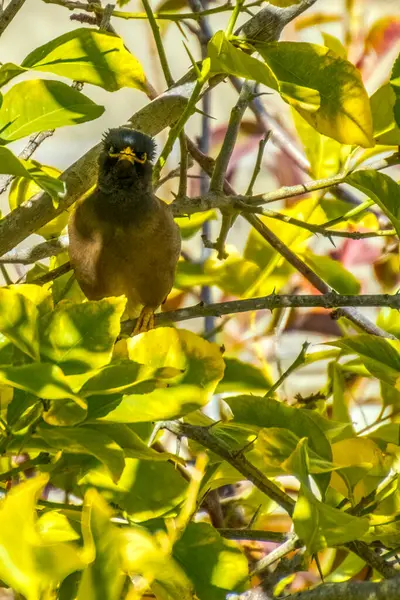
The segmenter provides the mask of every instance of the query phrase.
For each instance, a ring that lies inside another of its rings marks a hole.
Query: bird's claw
[[[137,320],[133,331],[132,336],[148,331],[151,329],[153,329],[155,324],[154,309],[147,307],[143,307],[143,308]]]

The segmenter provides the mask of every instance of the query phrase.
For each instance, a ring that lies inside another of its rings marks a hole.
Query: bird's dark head
[[[103,137],[103,147],[99,159],[99,186],[103,192],[110,193],[117,189],[141,188],[144,192],[151,189],[152,169],[152,162],[155,156],[156,146],[154,140],[146,134],[127,128],[122,127],[109,130]]]

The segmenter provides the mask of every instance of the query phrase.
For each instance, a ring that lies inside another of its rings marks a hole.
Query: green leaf
[[[326,47],[302,42],[274,42],[257,46],[257,48],[278,81],[281,90],[283,83],[312,89],[320,95],[320,106],[315,110],[306,110],[289,97],[283,96],[318,132],[345,144],[369,147],[374,146],[370,103],[359,72],[350,62],[336,55]]]
[[[98,118],[104,111],[104,107],[98,105],[80,92],[61,82],[46,80],[29,80],[14,85],[4,96],[2,105],[0,109],[0,141],[4,144],[22,138],[39,131],[85,122]]]
[[[176,218],[175,221],[178,225],[180,229],[181,236],[184,240],[192,238],[201,228],[204,223],[212,220],[216,220],[217,218],[215,210],[211,210],[199,213],[198,213],[184,217]]]
[[[23,352],[35,360],[39,360],[38,310],[34,303],[13,288],[0,288],[0,332],[18,348]]]
[[[29,161],[21,160],[14,155],[8,148],[0,147],[0,174],[8,174],[25,178],[36,183],[39,188],[43,189],[53,197],[57,197],[64,194],[65,190],[65,184],[57,178],[51,176],[43,170],[39,164],[34,161]]]
[[[193,585],[180,565],[171,557],[166,548],[165,539],[160,536],[152,536],[145,528],[132,526],[128,529],[124,529],[122,533],[125,543],[122,547],[122,553],[124,560],[124,570],[132,577],[139,575],[145,579],[158,600],[193,600]]]
[[[309,410],[294,408],[270,398],[265,398],[254,396],[243,396],[225,398],[233,413],[235,423],[252,425],[261,428],[277,427],[291,430],[299,439],[307,435],[311,447],[318,455],[329,461],[333,459],[330,445],[325,436],[322,430],[318,425],[309,415]]]
[[[38,434],[50,445],[58,450],[66,450],[70,453],[81,454],[89,454],[95,457],[106,466],[111,476],[117,481],[125,467],[124,452],[118,444],[102,432],[91,428],[81,427],[69,427],[55,428],[50,426],[42,425],[37,430]]]
[[[171,367],[179,371],[180,375],[170,380],[169,387],[156,389],[145,396],[133,394],[125,397],[116,409],[108,414],[105,419],[109,421],[128,423],[178,418],[205,405],[214,391],[224,372],[224,363],[219,347],[215,344],[208,342],[190,331],[165,327],[161,327],[141,335],[128,339],[127,344],[129,355],[132,359],[153,369],[160,369],[166,367]]]
[[[86,494],[84,502],[84,509],[82,517],[82,530],[86,545],[86,551],[94,554],[95,558],[86,568],[83,572],[78,591],[77,600],[115,600],[121,596],[125,578],[122,568],[121,546],[123,542],[121,531],[111,523],[112,512],[96,490],[89,490]]]
[[[383,210],[390,220],[396,230],[398,236],[400,236],[400,186],[392,178],[387,175],[371,169],[367,169],[361,171],[355,172],[346,177],[345,181],[365,194],[370,198]]]
[[[315,497],[311,490],[308,475],[308,464],[307,439],[303,438],[299,443],[288,462],[288,467],[294,473],[301,483],[301,489],[296,504],[293,516],[294,527],[297,534],[305,543],[309,552],[313,553],[326,547],[338,546],[361,537],[369,528],[368,519],[356,517],[321,502]]]
[[[98,31],[88,28],[79,28],[64,34],[37,48],[24,59],[21,66],[26,69],[34,69],[40,71],[50,72],[60,76],[99,86],[109,91],[116,91],[123,87],[131,87],[146,91],[146,78],[140,62],[127,50],[122,39],[118,36],[104,31]]]
[[[260,369],[249,363],[243,362],[235,358],[224,357],[225,365],[225,370],[224,377],[217,386],[216,393],[244,393],[248,392],[257,393],[265,393],[273,385],[271,379]]]
[[[304,119],[297,111],[293,109],[292,114],[297,132],[304,147],[308,159],[310,163],[312,176],[316,179],[331,177],[339,172],[346,149],[342,144],[331,138],[321,134]]]
[[[247,559],[236,544],[222,538],[212,526],[206,523],[190,523],[183,534],[174,547],[173,555],[183,568],[194,584],[196,596],[201,600],[224,600],[229,593],[241,586],[248,576],[248,566]]]
[[[285,463],[297,446],[299,442],[300,438],[287,428],[268,427],[270,428],[260,430],[256,441],[252,447],[251,453],[249,453],[249,459],[254,463],[257,458],[261,461],[262,471],[269,476],[281,475],[285,473],[293,474],[290,470],[288,473]],[[316,474],[330,472],[338,468],[331,462],[323,459],[314,451],[310,448],[309,453],[309,467],[310,473]]]
[[[208,56],[211,62],[211,73],[225,73],[260,82],[273,89],[278,89],[278,83],[271,71],[265,64],[245,53],[231,44],[227,39],[223,31],[218,31],[208,43]]]
[[[152,368],[135,362],[131,360],[123,360],[119,361],[114,361],[110,364],[100,369],[94,376],[87,380],[81,389],[80,394],[85,397],[101,394],[104,395],[133,392],[138,393],[147,393],[156,387],[157,383],[166,382],[170,379],[180,374],[180,370],[172,368]]]
[[[23,176],[17,176],[11,184],[8,199],[10,210],[13,210],[31,198],[43,188],[54,197],[55,192],[61,194],[65,189],[65,184],[59,178],[61,171],[52,167],[45,165],[35,167],[35,171],[29,171]],[[69,215],[68,211],[64,211],[54,219],[36,231],[36,233],[46,238],[57,237],[66,226],[68,221]],[[8,148],[0,147],[0,157],[4,156],[4,152],[9,152]],[[37,176],[36,172],[39,168],[40,180]]]
[[[180,504],[186,495],[187,483],[171,463],[126,458],[124,470],[117,484],[113,482],[109,475],[103,471],[93,470],[88,473],[79,482],[81,488],[86,489],[93,487],[97,489],[107,501],[115,503],[122,509],[129,513],[131,519],[135,522],[142,522],[168,514]]]
[[[125,297],[115,297],[81,304],[60,304],[54,311],[43,318],[40,325],[40,351],[42,357],[61,366],[67,375],[85,373],[89,370],[101,368],[110,361],[115,341],[120,331],[120,320],[124,312],[126,301]]]
[[[400,54],[399,54],[393,66],[391,76],[390,83],[395,94],[396,98],[393,109],[394,117],[398,127],[400,127]]]
[[[93,430],[100,435],[104,433],[106,437],[110,438],[118,444],[124,450],[124,455],[128,458],[136,458],[142,460],[150,460],[164,462],[172,459],[177,461],[177,457],[167,452],[159,452],[149,447],[137,433],[133,430],[131,426],[125,424],[101,422],[97,421],[98,422],[85,424],[85,427]]]
[[[50,543],[48,533],[44,536],[40,535],[36,521],[36,499],[46,484],[49,478],[45,475],[41,475],[11,489],[1,504],[0,517],[0,543],[3,558],[0,562],[0,579],[29,600],[40,600],[70,573],[83,568],[84,564],[79,546],[71,542],[66,543],[62,542]]]
[[[322,256],[314,254],[310,251],[307,251],[302,255],[307,265],[314,271],[331,287],[340,294],[344,294],[355,295],[359,293],[360,289],[360,284],[354,275],[350,272],[338,261],[333,259],[328,256]]]
[[[399,376],[400,368],[400,341],[380,337],[369,334],[362,334],[350,337],[327,343],[340,348],[341,348],[347,353],[357,354],[370,373],[374,376],[390,385],[395,386]]]
[[[25,391],[45,400],[53,401],[48,410],[43,416],[47,422],[57,425],[67,425],[76,423],[82,421],[86,415],[87,409],[86,403],[77,395],[72,390],[67,379],[62,371],[58,366],[47,363],[36,363],[19,366],[4,366],[0,368],[0,381],[18,389]]]
[[[0,87],[2,87],[15,77],[25,72],[25,69],[13,63],[4,63],[0,68]]]
[[[347,57],[347,53],[346,49],[338,38],[325,32],[322,32],[323,41],[325,46],[329,48],[335,54],[344,59],[348,58]]]
[[[377,144],[388,145],[400,145],[400,126],[396,123],[394,115],[394,107],[396,103],[396,95],[394,90],[391,85],[388,83],[381,87],[372,95],[370,99],[373,122],[374,137]]]

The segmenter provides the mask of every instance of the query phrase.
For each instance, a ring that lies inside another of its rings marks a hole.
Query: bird
[[[71,213],[68,225],[70,262],[80,287],[88,300],[98,300],[108,297],[125,295],[127,299],[126,312],[128,318],[138,317],[132,335],[144,332],[154,328],[154,313],[166,299],[173,286],[177,263],[180,257],[181,243],[180,229],[174,220],[170,206],[155,195],[152,182],[153,163],[157,147],[153,138],[141,132],[126,127],[112,128],[104,134],[98,164],[98,177],[95,189],[77,202],[75,210]]]

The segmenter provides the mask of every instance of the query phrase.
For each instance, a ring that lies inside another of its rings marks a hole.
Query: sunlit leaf
[[[134,522],[143,522],[169,513],[181,503],[185,496],[187,487],[187,483],[171,463],[126,458],[124,470],[117,484],[113,482],[109,474],[103,470],[91,470],[79,482],[82,489],[96,488],[108,502],[112,502],[128,513]]]
[[[180,371],[180,375],[170,380],[169,387],[156,389],[145,396],[132,394],[125,396],[117,408],[106,416],[106,420],[125,423],[129,423],[177,418],[195,410],[206,403],[224,374],[224,363],[219,347],[215,344],[208,342],[192,332],[181,329],[168,328],[164,327],[156,329],[129,339],[127,343],[130,358],[149,367],[159,369],[165,367],[171,367]]]
[[[123,87],[133,87],[145,91],[146,78],[140,62],[127,50],[122,39],[111,33],[88,28],[79,28],[66,33],[37,48],[24,59],[21,66],[26,69],[50,72],[60,76],[100,86],[109,91],[115,91]]]
[[[93,430],[99,435],[104,435],[117,443],[124,451],[124,455],[128,458],[135,458],[143,460],[164,461],[173,460],[177,460],[177,457],[167,452],[158,452],[146,444],[143,440],[133,429],[131,425],[100,421],[102,422],[88,423],[85,427]]]
[[[66,543],[62,542],[49,543],[49,532],[42,536],[36,522],[36,499],[49,479],[46,475],[42,475],[17,486],[10,491],[0,505],[0,544],[2,552],[2,559],[0,563],[0,578],[6,583],[29,600],[41,600],[45,594],[49,594],[68,574],[83,568],[84,564],[79,547],[70,541]]]
[[[38,310],[36,306],[28,299],[14,289],[0,288],[0,332],[21,350],[35,360],[39,360]]]
[[[278,89],[278,83],[271,71],[267,66],[260,61],[243,52],[228,41],[223,31],[218,31],[208,43],[208,56],[211,61],[211,71],[214,73],[222,72],[260,82],[273,89]]]
[[[225,371],[224,376],[218,385],[216,393],[224,393],[228,392],[233,393],[241,392],[264,393],[271,387],[272,382],[264,371],[249,363],[243,362],[235,358],[224,357],[225,365]]]
[[[85,496],[82,526],[83,535],[87,545],[94,554],[94,559],[83,572],[78,591],[77,600],[115,600],[121,596],[125,577],[122,568],[122,562],[121,547],[123,540],[121,531],[109,521],[113,513],[98,493],[94,490],[89,490]]]
[[[394,108],[396,101],[396,95],[392,86],[388,83],[381,87],[372,95],[370,99],[372,115],[373,119],[374,137],[378,144],[387,145],[400,145],[400,128],[395,119],[394,114]]]
[[[10,209],[13,210],[31,198],[40,191],[41,187],[45,189],[43,181],[40,182],[36,179],[28,179],[28,175],[16,177],[10,187],[8,198]],[[58,236],[66,226],[68,221],[69,215],[67,211],[63,212],[44,226],[35,232],[47,238]],[[58,178],[61,173],[59,170],[42,164],[41,169],[42,174],[49,176],[50,180],[56,182],[61,185],[60,192],[64,190],[64,184]],[[0,148],[0,159],[4,152],[9,152],[8,148]],[[3,164],[2,158],[0,163]]]
[[[134,526],[124,530],[122,534],[125,543],[122,549],[125,570],[132,577],[139,575],[145,579],[158,600],[191,600],[193,596],[193,585],[179,563],[172,558],[161,543],[162,539],[152,535],[144,528]]]
[[[201,228],[204,223],[217,218],[215,210],[211,210],[184,217],[174,219],[179,226],[182,239],[189,239],[195,235]]]
[[[391,75],[390,83],[395,94],[396,99],[393,110],[394,110],[394,117],[398,127],[400,127],[400,54],[399,54],[394,64],[393,69]]]
[[[392,178],[385,174],[371,169],[367,169],[352,173],[346,177],[346,182],[360,190],[375,202],[386,214],[392,223],[398,235],[400,236],[400,185],[395,182]]]
[[[83,427],[67,427],[57,428],[43,425],[38,428],[39,435],[51,446],[59,450],[67,449],[68,453],[83,454],[87,453],[94,456],[107,467],[112,477],[117,481],[125,466],[124,457],[124,453],[120,446],[103,432],[94,429]]]
[[[278,401],[255,396],[246,396],[242,395],[224,399],[232,410],[234,417],[234,422],[239,423],[253,425],[261,428],[278,427],[291,430],[298,438],[308,435],[310,447],[319,455],[325,459],[332,460],[331,448],[323,432],[310,416],[308,410],[295,408]]]
[[[372,135],[372,121],[369,100],[361,79],[360,74],[354,65],[335,54],[326,47],[308,43],[290,42],[276,42],[263,45],[257,48],[261,54],[279,82],[286,82],[313,89],[320,94],[320,107],[315,111],[305,110],[295,103],[293,105],[307,121],[321,133],[345,144],[371,147],[375,144]]]
[[[357,354],[370,373],[374,376],[390,385],[395,386],[399,376],[400,368],[400,341],[388,339],[368,334],[360,334],[355,336],[349,337],[329,343],[342,349],[347,353]]]
[[[229,592],[243,584],[248,575],[248,566],[247,559],[236,544],[222,538],[212,526],[206,523],[190,523],[183,534],[174,547],[173,555],[183,567],[193,583],[195,588],[196,596],[201,600],[224,600]],[[201,563],[201,569],[198,568]]]
[[[322,32],[323,41],[325,46],[327,47],[333,52],[343,59],[347,59],[347,53],[346,49],[343,45],[338,38],[325,32]]]
[[[307,252],[302,255],[307,265],[315,272],[332,288],[339,293],[344,294],[357,295],[360,290],[360,284],[354,275],[350,272],[338,261],[333,259],[328,256],[317,255],[308,250]]]
[[[22,138],[39,131],[86,122],[98,118],[104,111],[104,107],[98,105],[80,92],[59,81],[45,80],[28,80],[14,85],[4,96],[2,105],[0,109],[0,142],[4,144]]]
[[[120,331],[120,320],[125,309],[126,299],[122,297],[117,298],[113,297],[104,300],[88,302],[81,304],[73,304],[67,303],[58,305],[55,310],[41,320],[41,341],[40,350],[42,357],[55,363],[61,365],[66,374],[84,373],[88,370],[99,368],[107,364],[110,360],[115,341]]]
[[[340,545],[359,538],[367,531],[369,526],[367,518],[359,518],[321,502],[315,497],[311,490],[308,473],[307,439],[303,438],[299,443],[288,462],[288,468],[292,470],[301,482],[301,489],[296,504],[293,516],[294,527],[297,534],[305,543],[309,552],[313,553],[324,548]]]
[[[304,119],[297,111],[293,109],[292,113],[295,125],[301,141],[303,144],[307,157],[310,163],[312,176],[317,179],[332,176],[337,174],[340,168],[345,153],[343,145],[331,138],[321,134]]]

